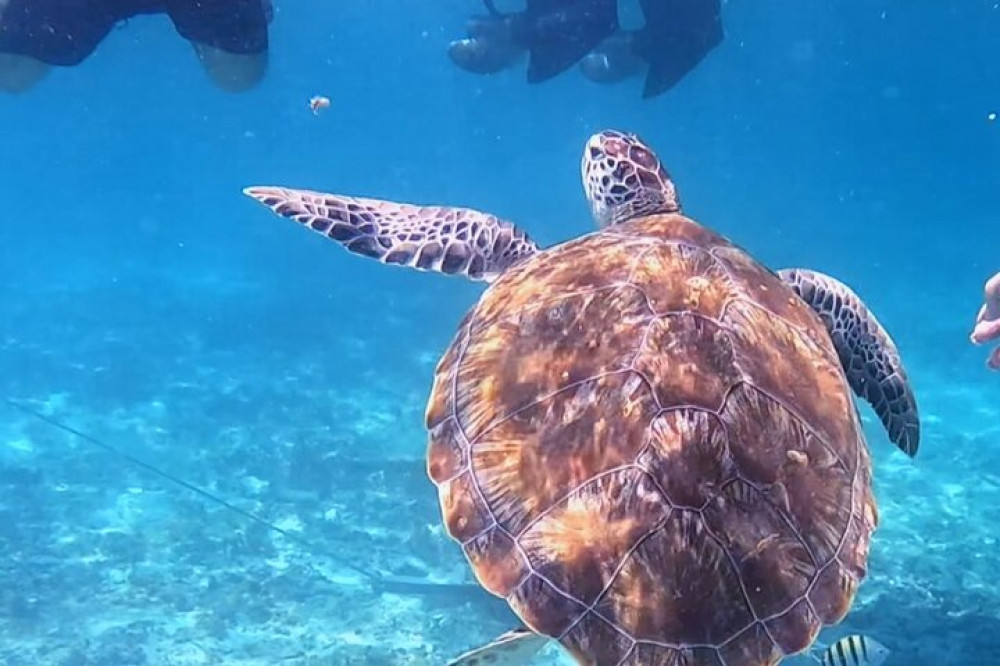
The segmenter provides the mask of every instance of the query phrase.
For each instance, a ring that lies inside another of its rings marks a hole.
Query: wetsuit
[[[119,22],[144,14],[168,14],[178,33],[186,39],[236,54],[256,54],[267,50],[270,2],[263,0],[11,0],[0,16],[0,52],[27,56],[51,65],[74,66],[84,61]]]

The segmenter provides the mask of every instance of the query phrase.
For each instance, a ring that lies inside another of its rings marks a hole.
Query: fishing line
[[[221,497],[142,460],[87,433],[23,404],[5,397],[3,402],[15,409],[46,423],[51,426],[125,460],[134,465],[184,488],[216,504],[279,534],[302,547],[309,553],[322,552],[307,540],[279,527],[261,516],[240,508]],[[327,555],[334,562],[359,574],[373,585],[382,581],[382,576],[363,569],[339,557]]]

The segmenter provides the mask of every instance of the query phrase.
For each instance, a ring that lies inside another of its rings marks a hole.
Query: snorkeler
[[[130,18],[146,14],[168,14],[177,32],[191,43],[198,58],[213,83],[225,91],[236,92],[250,89],[263,78],[267,63],[268,45],[268,26],[273,13],[269,0],[105,0],[0,0],[0,91],[23,92],[38,83],[52,66],[73,67],[86,60],[117,24]]]
[[[1000,273],[997,273],[984,284],[984,302],[978,313],[975,326],[970,336],[971,341],[978,345],[1000,339]],[[1000,370],[1000,347],[996,347],[991,353],[986,365],[993,370]]]
[[[447,54],[456,65],[475,74],[491,74],[515,66],[527,52],[529,59],[527,81],[536,83],[549,79],[578,62],[583,75],[593,82],[611,84],[647,72],[642,97],[651,98],[666,92],[697,66],[723,39],[720,0],[638,0],[646,22],[638,30],[621,30],[618,14],[618,0],[528,0],[525,12],[504,14],[496,10],[493,0],[484,0],[490,15],[470,17],[467,27],[468,38],[452,41]]]
[[[580,62],[580,68],[585,77],[597,83],[617,83],[647,70],[642,98],[652,98],[670,90],[702,61],[708,53],[723,41],[720,0],[639,0],[645,19],[645,26],[636,30],[622,30],[610,36]]]
[[[518,64],[526,53],[528,57],[527,79],[529,83],[540,83],[561,73],[573,65],[619,29],[617,0],[527,0],[525,12],[503,13],[497,10],[493,0],[483,0],[489,15],[470,17],[467,27],[468,38],[453,41],[448,47],[448,55],[455,64],[467,71],[478,74],[491,74]]]

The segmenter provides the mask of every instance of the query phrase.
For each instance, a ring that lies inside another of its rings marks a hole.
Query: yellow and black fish
[[[841,638],[823,649],[817,659],[822,666],[882,666],[890,653],[889,649],[874,639],[858,634],[853,634]]]

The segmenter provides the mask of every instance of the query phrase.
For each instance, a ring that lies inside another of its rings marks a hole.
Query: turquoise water
[[[513,626],[505,605],[472,586],[460,549],[442,532],[435,490],[425,476],[423,414],[433,367],[481,287],[460,280],[390,268],[358,258],[274,215],[240,194],[246,184],[272,184],[487,210],[519,223],[545,246],[593,228],[579,182],[578,158],[588,135],[607,126],[639,133],[656,148],[675,178],[688,214],[730,237],[772,267],[807,266],[834,274],[856,288],[895,337],[914,383],[925,429],[920,453],[912,462],[892,447],[869,410],[863,407],[882,519],[873,543],[869,574],[850,616],[822,640],[861,630],[892,648],[889,664],[993,664],[1000,646],[997,509],[1000,505],[1000,377],[984,368],[986,351],[967,342],[986,278],[1000,269],[1000,120],[1000,12],[993,0],[928,3],[885,1],[725,3],[726,41],[670,94],[642,102],[636,81],[609,88],[590,83],[573,71],[541,86],[526,86],[520,69],[484,79],[453,68],[443,53],[479,2],[276,3],[268,78],[255,90],[235,96],[213,89],[167,20],[144,16],[115,31],[83,66],[54,72],[30,94],[0,97],[0,253],[0,393],[267,519],[289,538],[9,405],[0,407],[0,658],[3,664],[437,664]],[[373,589],[350,565],[447,587]],[[317,117],[307,107],[312,95],[329,96],[332,106]]]

